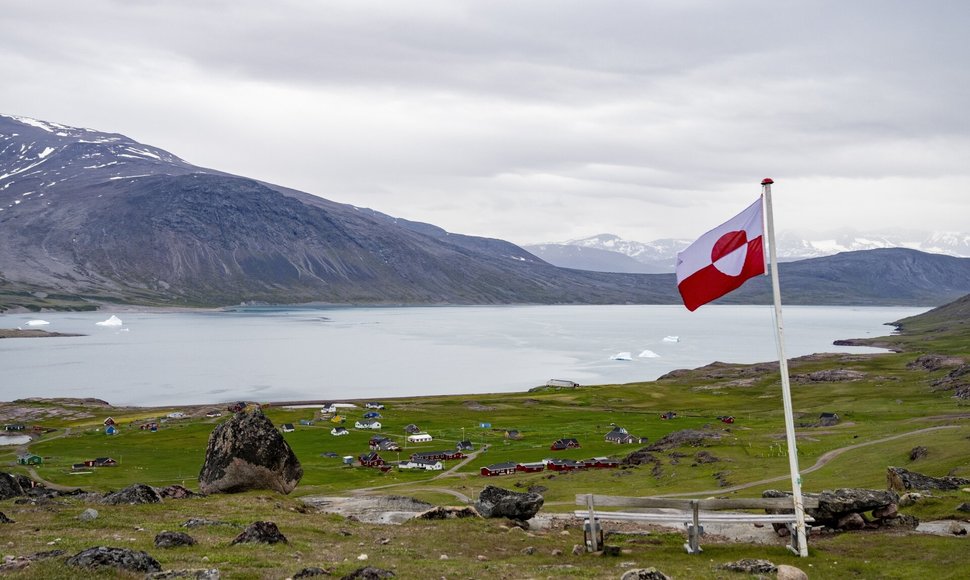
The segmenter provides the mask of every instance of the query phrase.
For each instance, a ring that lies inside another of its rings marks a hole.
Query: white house
[[[443,470],[443,464],[439,461],[409,460],[408,461],[404,461],[399,464],[399,469],[422,469],[431,471],[432,470]]]
[[[424,433],[418,433],[407,436],[407,441],[413,443],[419,443],[430,442],[434,439],[430,434]]]
[[[382,424],[378,421],[355,421],[355,427],[359,429],[370,429],[379,430],[382,428]]]
[[[182,412],[172,412],[167,415],[168,418],[173,419],[182,419],[186,417],[186,415]]]
[[[349,432],[346,428],[342,427],[335,427],[330,431],[331,435],[336,436],[348,435],[350,433]]]

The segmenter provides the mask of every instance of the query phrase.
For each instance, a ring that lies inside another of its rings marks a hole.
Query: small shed
[[[113,435],[117,434],[118,430],[116,426],[112,424],[107,426],[104,431],[106,435]]]
[[[839,414],[832,412],[822,412],[819,417],[818,424],[821,426],[833,426],[837,424],[840,420]]]
[[[23,465],[39,465],[43,463],[42,457],[38,455],[30,453],[25,453],[18,456],[17,463]]]
[[[115,421],[112,417],[108,417],[103,421],[103,425],[106,426],[116,425]]]
[[[510,429],[505,431],[504,435],[506,439],[513,440],[517,440],[522,439],[522,435],[519,431],[514,429]]]

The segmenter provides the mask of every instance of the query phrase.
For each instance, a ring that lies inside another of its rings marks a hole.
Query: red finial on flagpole
[[[774,183],[773,179],[769,178],[764,178],[761,183],[763,185],[769,185]]]

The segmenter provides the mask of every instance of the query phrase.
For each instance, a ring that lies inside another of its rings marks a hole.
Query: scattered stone
[[[578,556],[584,554],[586,551],[586,547],[575,543],[572,549],[572,554]]]
[[[668,576],[653,567],[638,569],[632,569],[627,571],[621,576],[621,580],[670,580]]]
[[[318,576],[327,576],[331,575],[331,572],[325,569],[317,567],[308,567],[304,568],[292,576],[293,580]]]
[[[162,499],[158,492],[152,487],[141,483],[137,483],[114,493],[109,493],[102,498],[100,503],[110,505],[135,504],[160,503]]]
[[[717,568],[738,572],[753,574],[773,573],[777,571],[777,566],[773,563],[767,560],[761,559],[744,559],[733,562],[729,562],[721,565]]]
[[[920,490],[935,490],[952,491],[970,483],[970,479],[961,478],[949,476],[938,478],[928,476],[897,467],[888,467],[887,472],[887,482],[890,489],[900,491],[913,489]]]
[[[77,516],[77,519],[81,521],[92,521],[98,518],[99,512],[92,508],[87,508]]]
[[[488,561],[489,559],[487,556],[483,555],[477,555],[476,558],[479,561]]]
[[[283,543],[288,543],[287,539],[280,531],[274,522],[258,521],[251,524],[230,543],[233,545],[244,543],[264,543],[268,544]]]
[[[709,430],[702,430],[686,429],[673,432],[665,436],[656,442],[645,448],[646,451],[658,452],[680,447],[703,447],[708,439],[718,440],[722,437],[719,433]]]
[[[56,550],[44,551],[35,553],[27,557],[29,559],[33,561],[42,560],[61,557],[67,553],[63,550],[55,549]]]
[[[896,517],[898,513],[898,509],[897,504],[894,503],[887,506],[878,508],[873,510],[872,514],[874,518],[882,519],[887,518],[891,518]]]
[[[472,506],[460,506],[456,507],[444,506],[437,506],[415,516],[418,519],[435,520],[454,519],[473,517],[482,517]]]
[[[165,580],[177,578],[188,578],[198,580],[220,580],[221,575],[219,569],[178,569],[176,570],[167,570],[146,575],[146,580]]]
[[[236,526],[236,524],[231,523],[218,520],[212,520],[205,518],[190,518],[181,524],[182,527],[192,528],[206,526],[214,526],[218,525],[229,526]]]
[[[551,553],[552,556],[561,556],[563,553],[564,552],[560,549],[553,549]]]
[[[448,554],[442,554],[439,556],[439,560],[447,560],[450,558],[446,555]]]
[[[481,492],[478,500],[475,504],[475,508],[482,517],[489,518],[505,517],[510,519],[523,521],[532,518],[537,513],[544,503],[544,498],[539,494],[527,492],[521,493],[488,485]]]
[[[970,503],[965,502],[954,508],[957,510],[955,511],[966,512],[970,512]]]
[[[340,580],[381,580],[395,577],[394,572],[374,567],[364,567],[356,570],[347,575],[343,576]]]
[[[799,568],[789,565],[782,564],[777,567],[777,574],[776,578],[779,580],[810,580],[807,574]]]
[[[5,514],[2,512],[0,512],[0,523],[15,523],[15,521],[11,519]]]
[[[947,532],[954,535],[967,535],[967,531],[960,523],[955,521],[951,521],[947,526]]]
[[[520,551],[524,555],[531,555],[535,554],[536,550],[534,546],[528,546]]]
[[[144,551],[137,551],[121,548],[105,547],[101,546],[87,549],[67,559],[66,563],[71,566],[87,568],[112,567],[128,571],[145,573],[158,572],[162,570],[160,563]]]
[[[31,562],[28,558],[22,557],[8,557],[4,559],[3,564],[0,564],[0,572],[7,573],[24,569],[30,566]]]
[[[162,548],[167,548],[196,545],[196,540],[187,534],[182,532],[162,531],[154,537],[154,546]]]
[[[963,364],[953,370],[945,376],[933,382],[932,385],[935,389],[944,391],[955,390],[967,387],[970,382],[970,364]]]
[[[909,457],[910,461],[916,461],[927,457],[928,453],[928,449],[923,446],[918,446],[913,448],[910,452]]]
[[[527,491],[531,493],[541,494],[548,490],[548,488],[544,486],[540,485],[533,485],[529,487]]]
[[[851,512],[841,517],[837,522],[835,528],[843,530],[857,530],[864,529],[866,525],[866,521],[859,513]]]
[[[621,555],[621,550],[619,546],[604,545],[602,548],[601,555],[607,557],[616,557]]]
[[[204,493],[233,493],[256,489],[268,489],[287,494],[293,490],[303,475],[303,470],[298,459],[281,434],[259,408],[238,413],[215,428],[209,438],[204,463],[199,476],[200,490]]]
[[[920,522],[917,517],[906,514],[899,514],[894,517],[885,518],[878,520],[878,526],[885,529],[914,530],[918,527]]]
[[[695,454],[694,459],[697,464],[707,464],[721,461],[708,451],[700,451]]]
[[[923,498],[921,493],[911,492],[901,495],[898,504],[899,507],[907,507],[913,505]]]
[[[160,497],[167,499],[185,499],[203,497],[203,494],[195,493],[181,485],[174,484],[158,490]]]

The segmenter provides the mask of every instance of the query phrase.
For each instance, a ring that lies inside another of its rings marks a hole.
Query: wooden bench
[[[599,521],[632,521],[663,524],[682,524],[687,528],[688,540],[683,546],[689,554],[697,554],[701,552],[699,541],[704,532],[703,523],[716,524],[739,523],[762,524],[784,524],[790,530],[791,544],[788,548],[799,554],[797,535],[794,530],[795,520],[793,500],[788,498],[680,499],[676,498],[630,497],[587,494],[576,494],[576,503],[587,509],[574,511],[575,516],[584,519],[584,534],[588,551],[598,551],[603,545],[603,531]],[[709,510],[747,510],[752,509],[775,510],[786,510],[792,513],[753,513],[747,512],[715,513]],[[677,510],[664,512],[648,511],[612,511],[599,508],[615,508],[658,509]],[[818,500],[814,498],[802,498],[805,509],[818,507]],[[815,520],[806,514],[805,521],[809,523]]]

